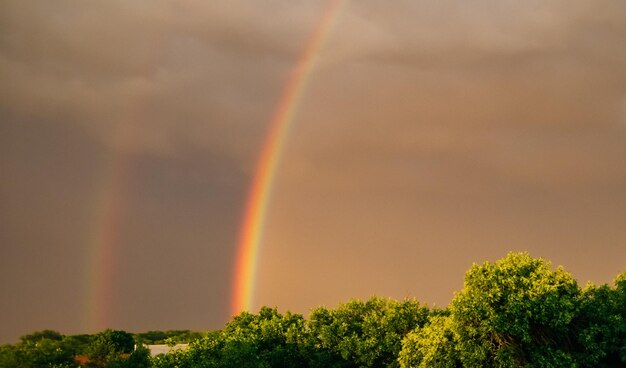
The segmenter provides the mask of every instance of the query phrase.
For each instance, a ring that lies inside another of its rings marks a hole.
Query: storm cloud
[[[399,298],[413,296],[426,303],[447,305],[471,263],[503,257],[508,251],[525,250],[564,265],[580,281],[608,282],[625,268],[626,215],[626,3],[620,1],[551,1],[417,2],[346,1],[321,50],[293,120],[273,188],[259,263],[256,303],[305,313],[311,308],[375,294]],[[4,1],[0,7],[0,300],[3,342],[45,327],[68,333],[92,332],[84,316],[89,260],[106,198],[123,198],[119,213],[108,326],[133,331],[174,328],[216,329],[228,320],[234,257],[247,195],[266,130],[292,66],[323,15],[324,3],[315,1],[190,1]],[[111,194],[110,177],[117,176],[123,191]]]

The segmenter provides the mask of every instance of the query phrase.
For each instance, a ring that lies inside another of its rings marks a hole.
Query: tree
[[[324,308],[318,308],[311,313],[309,325],[312,338],[316,340],[318,346],[340,356],[353,366],[372,367],[398,367],[397,356],[401,348],[401,342],[405,335],[417,327],[425,324],[429,314],[429,309],[412,299],[402,302],[374,297],[365,302],[356,300],[340,306],[335,310],[328,310]]]
[[[20,358],[18,348],[13,345],[8,344],[0,346],[0,367],[7,368],[17,368],[26,366],[20,363]]]
[[[279,313],[276,308],[263,307],[257,315],[244,312],[227,324],[224,330],[226,337],[224,350],[226,359],[230,360],[239,355],[253,355],[260,358],[259,364],[271,367],[289,367],[302,365],[305,358],[302,353],[301,347],[304,340],[305,321],[302,315],[288,312],[283,315]]]
[[[64,336],[58,332],[53,330],[41,330],[43,331],[38,331],[28,335],[21,336],[19,340],[23,343],[27,343],[31,342],[35,343],[44,339],[46,339],[58,341],[63,340]]]
[[[319,308],[312,311],[308,321],[301,315],[288,312],[281,314],[274,308],[263,307],[257,314],[244,312],[232,319],[222,330],[201,334],[186,330],[154,331],[135,335],[139,341],[165,341],[172,346],[177,343],[190,341],[188,349],[174,351],[151,358],[149,350],[140,343],[136,349],[134,336],[124,331],[107,330],[95,335],[64,336],[55,331],[46,330],[23,336],[18,344],[0,346],[0,368],[21,368],[42,367],[75,368],[75,355],[87,355],[90,359],[85,366],[96,368],[275,368],[290,367],[315,368],[398,367],[402,368],[515,367],[540,367],[613,368],[626,366],[626,271],[616,277],[614,286],[590,284],[581,291],[574,279],[560,267],[553,271],[548,261],[532,258],[526,253],[512,253],[497,262],[473,266],[466,274],[464,287],[455,297],[447,309],[431,310],[412,299],[401,302],[389,299],[374,297],[366,301],[352,300],[335,309]]]
[[[146,331],[148,332],[139,333],[134,336],[136,341],[147,344],[162,344],[170,335],[165,331]]]
[[[129,354],[133,352],[135,346],[133,335],[124,331],[116,331],[108,329],[96,335],[89,346],[87,352],[88,357],[91,359],[90,365],[94,367],[107,367],[117,360],[121,359],[123,354]]]
[[[590,284],[583,290],[579,303],[579,311],[574,321],[574,325],[577,329],[574,339],[577,344],[576,350],[578,360],[580,367],[623,367],[626,363],[626,272],[616,277],[615,288],[605,285],[598,286]]]
[[[26,339],[21,343],[14,345],[5,345],[0,348],[0,367],[5,368],[20,368],[47,367],[66,368],[75,367],[74,356],[69,351],[64,350],[60,341],[43,337],[42,338]]]
[[[449,368],[460,367],[459,354],[456,345],[456,339],[452,327],[452,318],[447,315],[434,315],[429,318],[429,322],[424,327],[416,329],[407,335],[402,342],[402,349],[399,354],[398,359],[401,368],[406,368],[412,367],[423,368]]]
[[[93,335],[83,334],[75,335],[65,336],[62,341],[62,348],[67,351],[74,355],[86,355],[90,345],[94,337]]]
[[[452,328],[457,336],[460,358],[464,366],[499,367],[556,367],[573,366],[573,359],[569,342],[571,323],[576,315],[577,303],[580,291],[576,282],[571,275],[559,267],[556,271],[552,271],[550,263],[542,259],[533,259],[526,253],[510,253],[507,257],[494,263],[487,262],[482,265],[475,265],[466,273],[464,289],[453,298],[451,306]]]
[[[162,344],[166,343],[166,340],[169,339],[175,343],[188,343],[194,340],[199,339],[203,337],[203,333],[186,330],[168,330],[166,331],[149,331],[135,334],[134,336],[136,343],[155,344]]]
[[[615,347],[616,352],[620,359],[621,363],[626,364],[626,271],[617,276],[614,282],[615,284],[615,289],[616,305],[618,313],[618,318],[616,331],[617,337],[617,341]]]
[[[148,368],[152,367],[151,359],[150,354],[150,350],[143,345],[139,345],[135,350],[131,352],[127,358],[121,359],[114,359],[106,368]]]
[[[226,368],[295,367],[307,367],[307,357],[302,344],[304,340],[305,322],[301,315],[289,313],[282,315],[274,308],[263,307],[258,314],[243,312],[226,325],[223,330],[207,334],[207,336],[191,343],[187,351],[171,353],[155,359],[155,366],[160,367],[176,366],[183,367]]]

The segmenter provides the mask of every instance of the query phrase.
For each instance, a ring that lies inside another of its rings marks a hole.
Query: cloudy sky
[[[626,1],[344,1],[319,53],[294,117],[275,180],[262,241],[254,303],[305,313],[311,308],[369,296],[414,297],[427,304],[445,306],[462,286],[464,273],[473,263],[502,258],[508,251],[523,250],[565,266],[580,282],[610,283],[626,264]],[[69,334],[91,332],[104,327],[137,331],[156,329],[218,329],[228,320],[236,249],[248,191],[268,126],[290,73],[325,12],[324,1],[265,0],[261,1],[29,1],[7,0],[0,7],[0,342],[12,342],[25,333],[48,328]],[[97,324],[91,315],[97,274],[106,276],[106,305]],[[106,260],[99,259],[103,244],[111,250]]]

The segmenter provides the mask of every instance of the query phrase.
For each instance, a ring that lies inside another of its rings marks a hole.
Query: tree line
[[[179,343],[186,343],[203,338],[207,334],[185,330],[151,331],[133,334],[125,331],[117,331],[108,329],[97,334],[85,334],[65,336],[54,330],[44,330],[20,337],[20,342],[13,345],[5,345],[0,347],[0,368],[55,367],[77,367],[81,366],[92,367],[151,367],[150,353],[146,345],[165,344],[172,346]]]
[[[96,335],[63,336],[53,331],[45,331],[22,337],[20,343],[0,347],[0,367],[106,367],[203,368],[328,367],[332,368],[381,367],[405,368],[420,367],[626,367],[626,271],[617,276],[613,285],[587,285],[581,288],[572,276],[562,268],[553,269],[547,260],[531,257],[526,253],[511,253],[499,261],[476,264],[467,271],[463,289],[455,294],[449,306],[443,309],[431,308],[411,298],[401,301],[373,296],[368,301],[352,300],[333,309],[322,307],[312,310],[308,318],[296,313],[281,313],[275,308],[263,307],[257,314],[244,312],[235,317],[220,330],[203,333],[187,331],[160,332],[156,331],[135,335],[122,331],[107,330]],[[145,345],[157,342],[173,344],[182,342],[189,343],[189,348],[151,357]],[[83,361],[76,360],[77,356],[86,357]]]

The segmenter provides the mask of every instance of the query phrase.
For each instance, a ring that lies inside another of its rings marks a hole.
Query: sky
[[[473,263],[502,258],[510,251],[525,251],[563,266],[584,286],[587,282],[610,283],[626,264],[626,1],[403,1],[340,1],[300,91],[277,164],[259,244],[253,309],[266,305],[305,314],[311,309],[377,295],[399,299],[414,297],[427,305],[446,306],[463,284],[463,274]],[[272,120],[292,71],[327,11],[325,1],[194,1],[85,1],[5,0],[0,8],[0,343],[15,342],[19,336],[46,328],[67,334],[92,333],[107,327],[135,332],[162,329],[218,330],[230,319],[237,248],[257,164]]]

